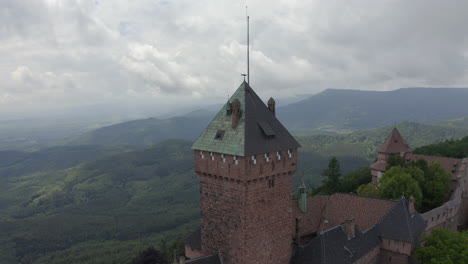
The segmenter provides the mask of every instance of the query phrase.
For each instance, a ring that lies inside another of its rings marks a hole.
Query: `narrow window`
[[[253,154],[251,158],[254,165],[257,163],[256,160],[255,155],[254,156]]]

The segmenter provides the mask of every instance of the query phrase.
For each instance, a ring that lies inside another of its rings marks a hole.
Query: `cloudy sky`
[[[169,110],[184,105],[222,102],[242,81],[240,74],[245,72],[246,28],[244,0],[0,0],[0,114],[36,112],[96,104],[153,104]],[[412,0],[325,1],[315,0],[248,0],[251,21],[251,84],[261,97],[282,97],[316,93],[328,88],[378,90],[391,90],[403,87],[427,86],[438,87],[468,87],[468,1]]]

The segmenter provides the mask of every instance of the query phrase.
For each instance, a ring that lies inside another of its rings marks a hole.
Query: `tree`
[[[332,194],[337,192],[340,190],[339,181],[341,175],[340,170],[340,166],[339,161],[335,158],[337,157],[332,157],[329,162],[328,167],[328,168],[323,171],[322,176],[324,177],[323,184],[322,192],[326,194]]]
[[[401,171],[409,175],[417,182],[422,193],[422,201],[418,201],[418,209],[422,212],[430,210],[442,204],[446,199],[448,194],[451,175],[443,168],[439,162],[427,162],[426,160],[418,159],[420,160],[407,161],[398,156],[391,156],[387,164],[387,172],[393,168],[399,167]]]
[[[138,257],[135,258],[132,262],[132,264],[169,264],[169,263],[155,248],[151,247],[150,247],[140,253]]]
[[[359,187],[356,192],[359,196],[378,197],[379,197],[379,193],[377,187],[372,183],[367,183],[369,184],[364,184]]]
[[[421,147],[414,149],[414,153],[434,156],[438,156],[458,158],[464,158],[468,156],[468,136],[458,140],[449,140],[436,144]]]
[[[421,183],[424,198],[423,201],[423,207],[426,211],[436,207],[440,205],[447,199],[451,175],[446,172],[444,168],[441,167],[440,163],[428,163],[428,172],[424,176],[424,182]]]
[[[340,192],[348,193],[352,192],[356,193],[358,188],[362,185],[371,182],[372,178],[371,174],[371,170],[369,166],[365,166],[357,170],[351,172],[341,177],[339,181]]]
[[[422,192],[417,181],[411,177],[411,175],[399,166],[396,166],[385,172],[380,181],[379,193],[379,197],[386,199],[398,200],[403,194],[408,200],[411,195],[415,198],[415,204],[416,208],[420,208],[422,203]]]
[[[417,263],[428,264],[449,264],[468,263],[468,231],[458,232],[446,229],[437,229],[432,231],[432,234],[423,236],[423,246],[416,250]]]

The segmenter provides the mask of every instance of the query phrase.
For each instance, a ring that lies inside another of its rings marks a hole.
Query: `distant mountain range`
[[[376,91],[342,90],[329,89],[302,101],[279,108],[277,114],[280,120],[291,130],[307,130],[314,129],[336,131],[350,131],[362,130],[386,126],[407,121],[422,123],[430,123],[442,120],[453,119],[468,116],[468,89],[464,88],[406,88],[393,91],[382,92]]]
[[[453,128],[468,127],[468,113],[468,89],[407,88],[388,92],[345,90],[327,90],[302,101],[278,108],[277,113],[278,117],[293,134],[303,136],[316,134],[350,132],[365,130],[389,126],[404,122],[427,123],[438,122],[427,128],[439,130],[436,134],[441,134],[442,127]],[[75,145],[88,144],[111,145],[115,144],[137,146],[148,146],[172,138],[190,140],[196,139],[207,125],[214,117],[220,106],[215,110],[212,106],[208,109],[201,109],[190,113],[184,116],[165,119],[152,118],[135,120],[117,124],[97,129],[66,141],[66,143]],[[423,141],[426,145],[437,141]],[[425,134],[420,128],[418,134]],[[454,135],[451,129],[447,134]]]
[[[404,122],[430,123],[437,122],[436,125],[451,127],[459,127],[468,123],[465,119],[460,119],[468,116],[468,89],[462,88],[406,88],[387,92],[348,90],[326,90],[307,99],[277,108],[277,116],[282,122],[293,134],[303,136],[315,134],[353,132],[382,127]],[[147,146],[172,138],[190,140],[197,138],[223,105],[209,105],[203,108],[190,112],[178,117],[164,118],[148,118],[116,123],[118,119],[105,121],[89,120],[86,124],[84,120],[78,121],[73,118],[65,119],[38,119],[10,121],[0,121],[0,150],[9,150],[13,149],[31,151],[54,145],[79,145],[86,144]],[[444,121],[449,119],[459,119],[450,121]]]

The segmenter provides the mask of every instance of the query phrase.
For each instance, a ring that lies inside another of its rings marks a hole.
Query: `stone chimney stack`
[[[346,234],[348,239],[350,239],[354,237],[355,235],[355,229],[356,225],[354,219],[354,218],[350,219],[349,219],[343,224],[345,233]]]
[[[231,127],[234,129],[236,128],[241,118],[241,108],[240,101],[237,99],[235,99],[232,103],[232,123]]]
[[[412,217],[414,215],[415,211],[414,202],[415,204],[415,198],[411,195],[409,199],[408,209]]]
[[[275,116],[275,100],[271,97],[268,101],[268,108]]]

